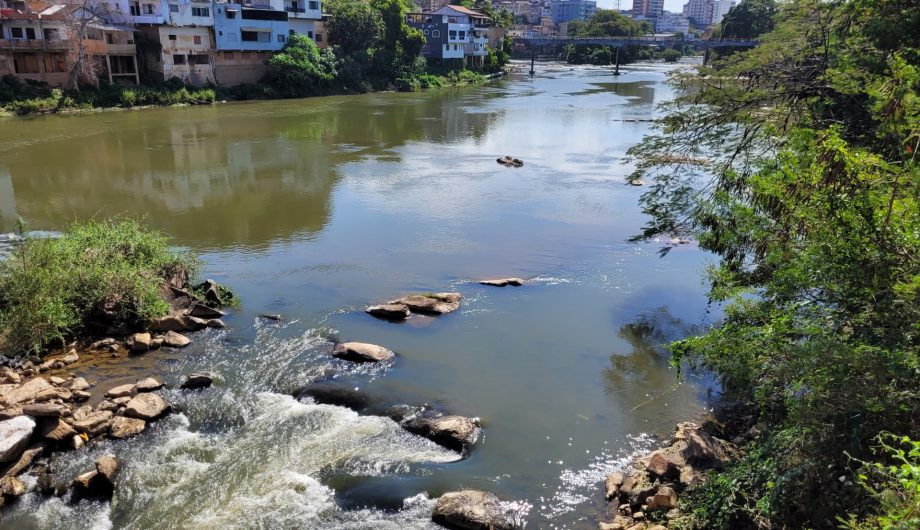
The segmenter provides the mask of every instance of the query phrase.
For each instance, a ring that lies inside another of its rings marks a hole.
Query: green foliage
[[[336,75],[337,62],[333,51],[328,49],[320,51],[312,39],[304,35],[295,34],[290,36],[283,49],[266,61],[268,71],[264,82],[274,89],[278,95],[285,97],[294,97],[316,95],[328,91],[331,82]]]
[[[879,513],[863,518],[850,514],[846,520],[841,519],[845,528],[851,530],[912,530],[920,527],[920,442],[912,440],[907,436],[899,437],[889,433],[884,433],[877,438],[879,445],[876,449],[876,456],[882,458],[880,462],[863,462],[862,472],[858,474],[857,481],[880,506]]]
[[[170,248],[168,239],[159,233],[145,229],[137,221],[116,221],[76,223],[59,238],[26,238],[12,253],[0,262],[0,348],[9,354],[40,352],[52,344],[90,330],[94,326],[138,325],[164,314],[169,310],[160,293],[161,283],[174,276],[187,277],[196,267],[195,259]]]
[[[668,49],[661,52],[661,58],[666,62],[677,62],[682,55],[679,51],[672,49]]]
[[[759,48],[733,54],[698,72],[677,73],[673,81],[681,94],[659,123],[660,131],[631,150],[639,176],[655,181],[641,203],[651,218],[640,239],[665,234],[691,236],[720,259],[710,272],[711,299],[725,303],[725,320],[706,333],[671,345],[675,364],[688,363],[717,373],[728,396],[752,405],[767,429],[760,459],[771,459],[770,472],[747,475],[751,480],[731,482],[746,464],[713,476],[714,488],[728,480],[736,496],[752,501],[770,494],[769,502],[732,504],[719,508],[698,500],[690,503],[699,528],[832,527],[845,509],[862,513],[874,507],[867,499],[829,486],[848,473],[849,457],[866,458],[879,431],[892,431],[920,439],[920,258],[920,59],[915,31],[894,35],[886,29],[920,16],[917,2],[852,0],[828,2],[806,0],[781,5],[774,30],[761,36]]]
[[[329,11],[330,16],[327,25],[329,43],[339,48],[341,56],[354,57],[360,60],[368,56],[377,45],[382,36],[384,29],[384,24],[381,14],[368,3],[361,0],[333,0],[325,4]]]
[[[719,35],[724,38],[736,38],[751,39],[772,31],[774,27],[774,18],[777,12],[776,0],[743,0],[735,6],[724,16],[719,29]]]
[[[569,21],[568,34],[579,37],[638,36],[651,32],[648,22],[636,20],[625,16],[616,11],[599,9],[591,18],[585,21]],[[571,64],[587,64],[602,65],[613,64],[616,59],[616,50],[605,46],[581,45],[565,45],[562,52],[562,59]],[[619,49],[619,60],[621,64],[633,62],[639,58],[641,48],[632,46]]]

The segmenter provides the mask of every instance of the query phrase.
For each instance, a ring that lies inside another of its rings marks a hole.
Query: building
[[[275,52],[280,51],[284,46],[291,31],[288,14],[280,0],[275,0],[270,4],[265,0],[240,0],[244,3],[214,3],[214,33],[215,37],[214,74],[217,84],[232,85],[258,82],[266,73],[265,61]]]
[[[112,84],[139,84],[139,75],[133,31],[126,27],[115,25],[110,21],[88,11],[76,4],[50,4],[43,2],[13,2],[14,7],[0,9],[0,76],[12,75],[24,81],[38,81],[57,87],[69,86],[75,76],[80,83],[99,85],[100,81]],[[83,32],[82,45],[85,56],[81,61],[78,55],[81,41],[79,36]]]
[[[657,19],[663,12],[664,4],[664,0],[633,0],[633,6],[632,13],[633,17],[641,19]]]
[[[447,5],[431,13],[410,13],[406,15],[406,21],[410,26],[420,30],[425,35],[426,43],[422,53],[427,59],[460,60],[467,64],[482,66],[487,53],[488,31],[488,17],[482,14],[461,6]]]
[[[681,14],[678,14],[665,11],[656,18],[655,33],[681,33],[687,36],[690,32],[689,19]]]
[[[711,24],[715,25],[720,23],[724,17],[736,4],[736,0],[715,0],[714,3]]]
[[[592,17],[596,11],[596,0],[549,0],[550,15],[553,23],[558,24],[575,20],[586,20]]]
[[[690,22],[696,26],[705,28],[712,24],[714,4],[714,0],[688,0],[683,9],[683,15],[690,19]]]

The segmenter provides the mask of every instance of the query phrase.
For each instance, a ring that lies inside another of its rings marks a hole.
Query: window
[[[60,35],[58,29],[47,28],[43,30],[44,40],[51,41],[59,39]]]
[[[438,30],[432,30],[432,35],[430,35],[434,38],[439,38],[440,36],[440,31]]]
[[[33,28],[25,28],[25,31],[26,39],[33,40],[36,38],[35,29]]]
[[[236,17],[236,12],[237,11],[228,9],[226,13],[226,18],[229,19],[235,19]]]
[[[209,58],[207,54],[195,54],[188,56],[188,63],[191,65],[207,65],[210,63]]]
[[[105,39],[107,44],[114,44],[114,38],[112,34],[110,33],[106,33],[105,35]]]
[[[154,15],[155,13],[155,8],[154,4],[143,4],[144,8],[144,14],[147,15]]]
[[[10,28],[11,33],[11,37],[14,39],[23,39],[24,37],[24,32],[23,28],[17,27],[12,27],[14,28]]]
[[[242,30],[241,33],[241,40],[245,42],[271,42],[271,33],[268,31],[252,31]]]
[[[312,39],[314,36],[312,31],[308,31],[307,36],[308,34],[308,37]]]
[[[277,41],[280,43],[284,43],[286,40],[286,36],[283,34],[278,34],[277,37]]]
[[[202,39],[200,35],[197,35],[193,36],[193,41],[195,45],[201,45],[202,43]]]
[[[219,30],[218,32],[218,36],[223,36],[223,34],[222,30]]]
[[[192,7],[192,16],[199,17],[210,17],[209,7]]]
[[[178,4],[170,3],[169,6],[169,12],[172,13],[179,13],[179,6]]]
[[[172,41],[176,41],[177,40],[177,36],[174,34],[169,34],[168,36],[168,40]]]
[[[187,64],[187,60],[185,55],[173,55],[173,64],[176,65],[183,65]]]
[[[466,36],[466,35],[465,31],[460,31],[459,34],[459,40],[465,40]]]
[[[321,33],[316,33],[315,38],[316,42],[318,43],[322,43],[323,41],[323,34]]]
[[[309,0],[309,9],[314,10],[318,10],[319,8],[319,2],[315,0],[311,0],[310,2]]]

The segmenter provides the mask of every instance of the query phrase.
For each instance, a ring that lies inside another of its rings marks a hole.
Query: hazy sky
[[[680,13],[686,0],[664,0],[664,9],[671,12]],[[617,7],[617,0],[597,0],[598,7],[612,9]],[[630,9],[632,6],[632,0],[619,0],[620,9]]]

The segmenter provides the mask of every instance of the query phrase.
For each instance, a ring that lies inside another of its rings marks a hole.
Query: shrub
[[[920,527],[920,442],[912,440],[908,437],[899,437],[889,433],[884,433],[877,438],[880,445],[875,451],[882,461],[870,463],[863,462],[863,470],[855,479],[878,504],[878,513],[863,519],[851,514],[846,521],[842,521],[845,528],[852,530],[912,530]]]
[[[122,106],[127,107],[132,107],[136,105],[137,101],[137,94],[134,90],[128,89],[124,89],[121,94],[120,98]]]
[[[2,347],[7,353],[40,352],[53,343],[94,329],[99,326],[139,325],[165,313],[169,309],[159,293],[165,279],[177,276],[184,279],[195,270],[196,261],[189,255],[173,250],[164,235],[144,228],[134,220],[112,221],[75,223],[60,238],[27,238],[4,260],[0,261],[0,335],[3,339]]]
[[[666,62],[677,62],[682,55],[679,51],[672,49],[668,49],[663,51],[660,55],[662,59]]]

